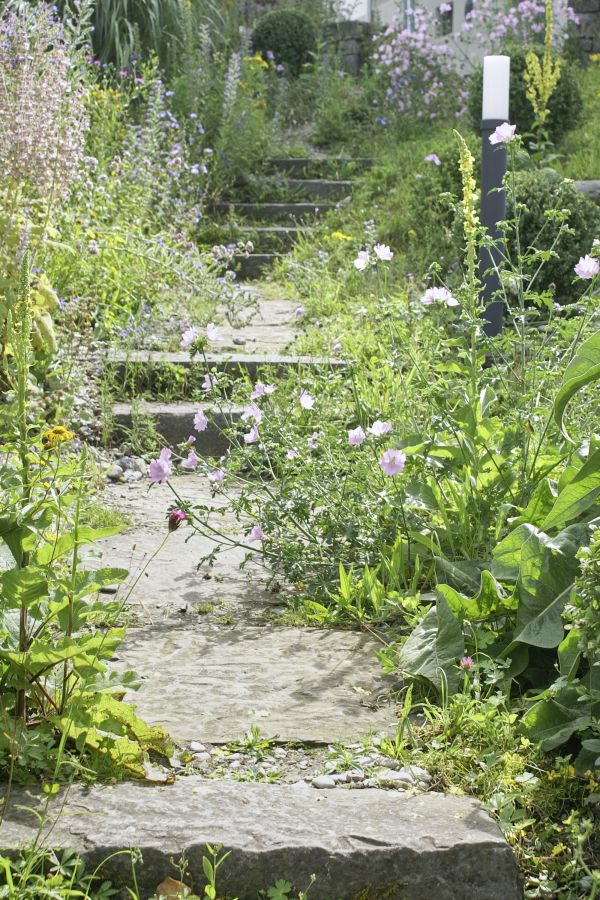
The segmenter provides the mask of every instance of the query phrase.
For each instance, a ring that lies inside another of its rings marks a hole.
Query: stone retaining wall
[[[580,21],[577,27],[577,34],[584,52],[590,54],[600,53],[600,0],[572,0],[572,7],[578,16]]]

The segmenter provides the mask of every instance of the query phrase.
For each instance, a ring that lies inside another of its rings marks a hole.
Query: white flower
[[[380,244],[375,244],[374,248],[374,252],[379,260],[385,261],[389,261],[393,258],[394,254],[391,249],[388,245]]]
[[[458,305],[458,301],[446,288],[440,287],[433,287],[426,290],[422,297],[420,299],[424,305],[428,305],[439,302],[445,303],[448,307],[454,307]]]
[[[509,142],[514,139],[516,130],[516,125],[511,125],[505,122],[496,128],[492,135],[490,135],[489,140],[492,145]]]
[[[370,257],[368,249],[363,251],[359,251],[357,258],[354,261],[354,265],[357,270],[361,271],[365,269],[370,261]]]

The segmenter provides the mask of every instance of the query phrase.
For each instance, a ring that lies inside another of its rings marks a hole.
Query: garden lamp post
[[[506,199],[503,182],[507,167],[507,151],[505,142],[490,144],[490,137],[501,124],[508,121],[509,105],[510,57],[506,56],[484,56],[483,83],[482,121],[481,222],[487,234],[495,243],[494,248],[481,248],[479,263],[479,269],[482,285],[481,298],[484,309],[483,315],[485,319],[484,331],[487,336],[500,335],[503,325],[503,299],[491,299],[501,286],[498,271],[503,255],[503,249],[499,224],[506,219]]]

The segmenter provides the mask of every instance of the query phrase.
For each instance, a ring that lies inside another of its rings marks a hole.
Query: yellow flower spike
[[[560,79],[561,70],[559,61],[553,62],[552,53],[553,13],[552,0],[546,0],[546,23],[544,52],[543,59],[541,63],[536,53],[532,51],[526,55],[526,69],[524,76],[527,87],[526,95],[533,108],[539,128],[543,126],[549,115],[548,103]]]
[[[44,449],[49,450],[54,449],[61,444],[73,440],[75,434],[63,426],[57,425],[42,433],[42,442]]]

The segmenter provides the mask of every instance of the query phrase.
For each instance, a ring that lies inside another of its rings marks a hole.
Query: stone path
[[[149,486],[138,474],[134,480],[105,487],[105,503],[125,510],[132,524],[120,535],[103,541],[104,563],[128,568],[131,576],[120,590],[132,626],[113,663],[116,668],[134,669],[141,677],[140,691],[128,697],[146,721],[167,727],[179,748],[168,777],[175,783],[76,787],[50,804],[51,842],[54,847],[74,847],[92,865],[129,846],[141,847],[145,859],[137,877],[147,897],[167,875],[177,875],[171,861],[186,852],[196,889],[201,892],[201,860],[206,842],[222,844],[233,852],[221,869],[221,890],[246,900],[284,877],[299,891],[307,887],[313,872],[318,877],[310,892],[311,900],[365,897],[450,900],[463,894],[475,900],[515,900],[520,896],[515,861],[497,826],[475,800],[435,794],[429,772],[380,754],[378,734],[394,735],[397,722],[393,680],[384,678],[376,654],[381,645],[373,636],[361,632],[287,627],[276,623],[288,597],[271,585],[257,558],[240,572],[245,552],[237,548],[218,558],[213,568],[198,567],[198,560],[212,550],[212,543],[184,526],[166,537],[167,510],[174,497],[168,486]],[[217,366],[232,366],[231,350],[244,342],[244,354],[234,361],[254,380],[261,369],[246,349],[268,355],[274,366],[294,336],[293,309],[289,302],[261,301],[241,330],[228,331]],[[24,809],[40,802],[35,793],[15,790],[1,829],[0,850],[13,848],[35,834],[35,819]],[[202,475],[184,475],[173,480],[178,494],[197,503],[214,502]],[[195,404],[174,403],[160,413],[188,435]],[[131,866],[117,855],[106,871],[127,880]],[[137,359],[146,366],[173,364],[173,357],[157,354]],[[220,524],[233,536],[241,532],[233,517],[226,514]],[[197,442],[196,452],[221,453],[214,444]]]

